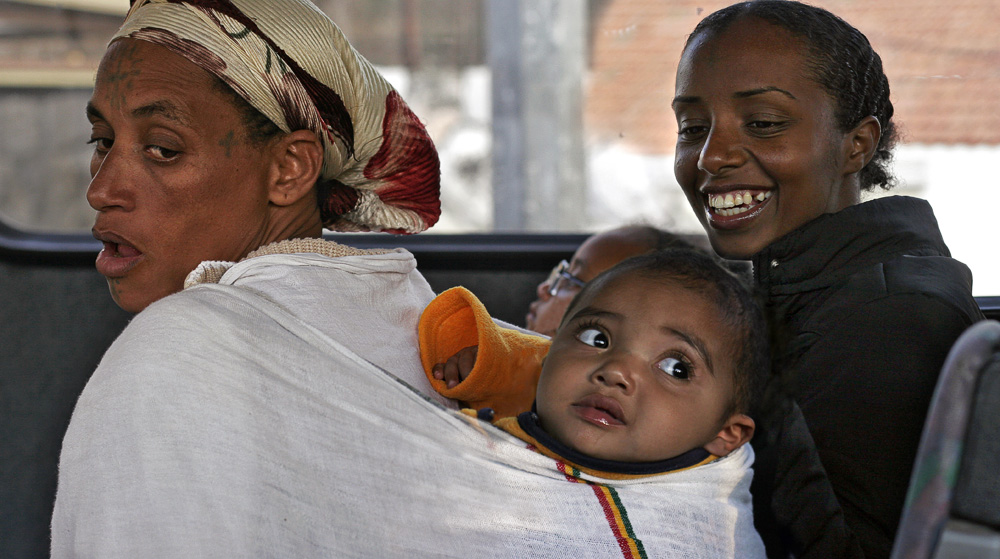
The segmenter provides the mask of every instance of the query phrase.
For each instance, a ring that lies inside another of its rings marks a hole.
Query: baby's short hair
[[[763,311],[745,281],[726,268],[719,259],[701,250],[690,248],[671,248],[629,258],[600,274],[584,286],[571,302],[563,318],[563,324],[581,300],[589,293],[602,289],[611,281],[623,276],[635,274],[648,279],[674,283],[698,292],[711,300],[735,335],[730,345],[734,349],[736,358],[733,369],[734,399],[726,413],[749,413],[759,399],[770,372],[770,357],[769,334]]]

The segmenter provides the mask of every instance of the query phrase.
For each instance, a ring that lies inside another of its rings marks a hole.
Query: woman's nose
[[[745,163],[745,152],[738,139],[738,134],[734,133],[723,127],[713,127],[706,138],[699,155],[698,168],[711,175],[719,175],[725,173],[727,169],[736,168]]]
[[[91,163],[92,178],[87,190],[87,201],[92,208],[98,211],[103,211],[113,207],[121,207],[125,209],[131,209],[131,199],[128,187],[129,180],[133,180],[137,177],[127,178],[129,173],[124,173],[121,168],[124,164],[114,147],[100,159],[95,155]]]

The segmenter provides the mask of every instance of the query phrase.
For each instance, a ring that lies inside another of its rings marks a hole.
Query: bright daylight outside
[[[676,124],[670,108],[675,68],[686,35],[703,16],[730,2],[714,0],[537,0],[317,0],[317,4],[339,24],[358,49],[385,73],[426,123],[441,153],[443,216],[430,234],[501,231],[550,232],[590,232],[637,221],[686,233],[702,232],[672,174]],[[894,161],[899,184],[892,192],[929,199],[953,255],[974,269],[976,295],[1000,295],[1000,265],[993,249],[996,228],[989,201],[1000,185],[992,166],[1000,157],[1000,4],[995,0],[817,0],[865,32],[883,59],[902,136]],[[0,114],[5,126],[0,153],[0,219],[9,226],[28,231],[87,232],[93,219],[84,197],[88,181],[89,127],[83,113],[99,58],[127,8],[127,0],[0,0]]]

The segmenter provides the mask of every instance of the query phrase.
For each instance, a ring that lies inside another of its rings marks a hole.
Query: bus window
[[[443,215],[431,234],[483,232],[588,232],[637,221],[685,233],[702,232],[673,176],[673,146],[677,129],[670,108],[676,64],[685,38],[701,18],[730,1],[550,0],[523,2],[451,0],[317,0],[317,5],[331,15],[359,50],[384,72],[425,122],[441,153]],[[962,4],[888,0],[816,0],[864,31],[883,58],[902,135],[893,165],[900,185],[889,193],[924,197],[931,202],[953,255],[974,269],[976,295],[1000,294],[1000,268],[988,247],[990,218],[970,212],[970,205],[983,205],[998,184],[989,164],[1000,159],[1000,77],[995,70],[1000,56],[1000,36],[992,29],[1000,18],[1000,5],[993,0],[971,0]],[[0,2],[0,113],[7,129],[0,152],[0,220],[21,230],[87,233],[94,214],[85,201],[89,130],[83,111],[103,48],[128,6],[125,0],[21,0]]]

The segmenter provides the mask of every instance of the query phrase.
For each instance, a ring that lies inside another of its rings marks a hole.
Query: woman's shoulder
[[[139,336],[154,347],[161,344],[166,345],[183,340],[188,336],[217,332],[220,328],[244,315],[249,304],[230,294],[237,289],[230,286],[214,284],[206,284],[183,290],[158,300],[136,315],[125,328],[119,339],[127,339]]]
[[[184,435],[184,426],[208,416],[221,405],[219,395],[228,392],[219,388],[238,384],[234,362],[241,350],[232,345],[234,324],[228,323],[225,310],[203,294],[182,292],[159,300],[136,315],[106,352],[78,400],[64,445],[84,454],[89,452],[87,438],[93,438],[94,430],[102,430],[101,437],[120,445],[133,443],[152,433],[162,440]]]
[[[902,255],[884,263],[883,272],[887,292],[891,294],[917,293],[947,301],[961,301],[963,304],[973,302],[972,293],[973,278],[971,270],[963,263],[949,256],[939,255]]]
[[[888,260],[851,278],[841,291],[846,303],[851,299],[855,299],[855,304],[866,309],[869,314],[879,309],[896,310],[905,316],[907,308],[917,311],[913,316],[952,316],[963,322],[972,323],[982,316],[972,294],[972,274],[967,266],[955,259],[941,255],[914,255],[904,254]]]
[[[808,297],[808,311],[789,317],[800,325],[798,331],[811,332],[813,337],[824,337],[839,333],[852,339],[865,332],[879,335],[891,330],[893,339],[923,339],[933,337],[950,342],[967,327],[983,317],[972,294],[972,277],[967,267],[959,261],[940,255],[900,255],[862,268],[835,284]]]
[[[247,324],[254,324],[253,330],[266,327],[260,320],[252,320],[256,311],[248,302],[225,294],[235,288],[224,286],[210,285],[182,291],[157,301],[135,316],[105,353],[92,379],[92,384],[99,381],[110,381],[132,385],[136,389],[143,389],[161,377],[189,377],[196,382],[208,366],[240,355],[253,349],[248,338]]]

